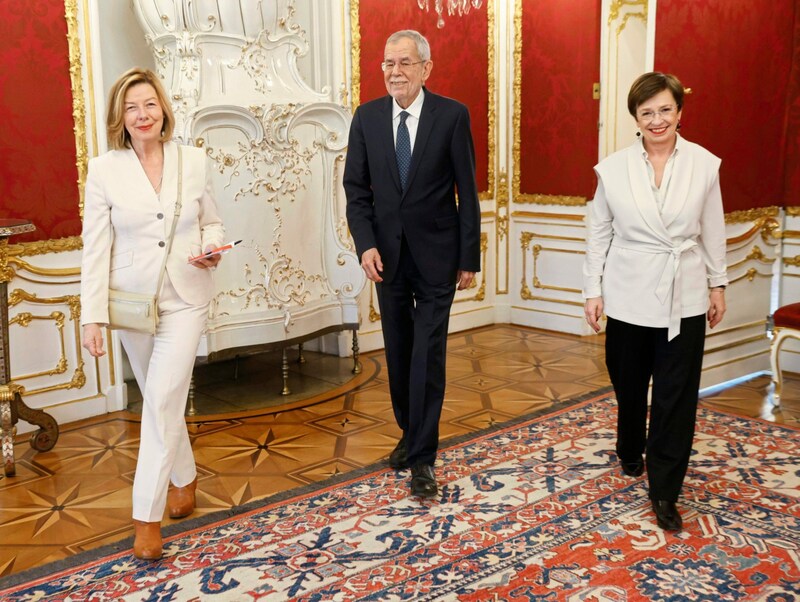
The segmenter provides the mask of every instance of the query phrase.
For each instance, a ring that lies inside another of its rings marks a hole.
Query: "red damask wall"
[[[681,133],[687,138],[702,145],[722,159],[721,182],[726,212],[773,205],[800,205],[800,150],[797,145],[800,132],[800,90],[798,80],[800,41],[798,34],[798,0],[659,0],[656,21],[655,69],[673,73],[694,92],[685,99]]]
[[[592,198],[596,182],[592,168],[598,160],[598,129],[599,101],[592,99],[592,84],[599,81],[601,0],[560,0],[556,2],[543,2],[539,0],[522,0],[521,73],[522,77],[520,137],[520,192],[532,194],[573,195]]]
[[[427,13],[419,9],[416,0],[404,0],[400,2],[387,2],[383,0],[361,0],[359,4],[361,89],[359,102],[364,102],[387,94],[380,65],[386,40],[393,32],[404,29],[415,29],[427,38],[431,46],[433,70],[425,86],[433,92],[453,98],[469,107],[476,156],[478,189],[482,191],[489,191],[488,170],[489,128],[488,123],[488,20],[486,4],[463,17],[446,17],[444,29],[437,29],[435,12]]]
[[[0,0],[0,113],[2,120],[0,131],[0,216],[30,219],[37,227],[36,233],[13,238],[12,242],[66,237],[80,234],[79,199],[77,180],[76,154],[64,0],[38,0],[34,2],[21,2],[17,0]]]

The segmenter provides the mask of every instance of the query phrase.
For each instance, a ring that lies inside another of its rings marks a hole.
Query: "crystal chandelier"
[[[482,0],[433,0],[434,9],[438,15],[437,22],[437,26],[440,30],[444,27],[445,23],[443,16],[444,11],[446,6],[448,16],[456,15],[461,16],[468,14],[471,8],[479,8],[482,4]],[[417,0],[420,9],[424,9],[426,11],[430,11],[431,0]]]

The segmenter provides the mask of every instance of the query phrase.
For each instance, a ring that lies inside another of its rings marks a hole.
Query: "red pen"
[[[220,247],[213,249],[210,251],[194,257],[190,257],[188,261],[190,263],[201,259],[205,259],[211,257],[215,255],[222,254],[230,250],[234,247],[242,242],[242,240],[237,240],[227,243]]]

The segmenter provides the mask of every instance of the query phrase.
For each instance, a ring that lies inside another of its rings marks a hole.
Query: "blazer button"
[[[157,219],[162,219],[164,218],[164,214],[162,213],[158,213],[157,215]]]
[[[165,241],[161,241],[158,243],[159,247],[165,247]]]

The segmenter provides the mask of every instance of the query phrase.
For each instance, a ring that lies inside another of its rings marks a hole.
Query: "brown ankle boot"
[[[160,522],[149,522],[139,521],[134,519],[135,539],[134,538],[133,553],[136,558],[147,560],[158,560],[162,555],[162,541],[160,529]]]
[[[194,511],[196,504],[196,498],[195,494],[197,485],[197,477],[192,482],[185,486],[181,487],[172,487],[168,490],[167,499],[167,505],[170,518],[182,518],[188,516]]]

